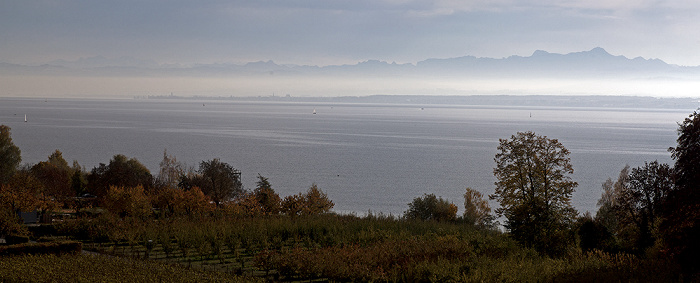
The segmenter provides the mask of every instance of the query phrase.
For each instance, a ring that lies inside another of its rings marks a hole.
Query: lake
[[[258,173],[268,178],[274,189],[282,196],[303,192],[315,182],[335,203],[334,211],[342,213],[383,213],[401,215],[413,198],[432,193],[452,201],[463,211],[463,193],[467,186],[488,194],[494,191],[493,160],[499,140],[507,138],[519,131],[530,131],[558,139],[569,151],[574,170],[573,179],[579,183],[571,201],[580,212],[597,210],[596,203],[601,193],[601,184],[609,177],[615,178],[626,163],[633,167],[642,166],[646,160],[673,163],[667,149],[675,145],[677,123],[692,113],[693,109],[633,109],[558,107],[457,106],[437,105],[288,102],[249,102],[229,100],[144,99],[122,100],[29,99],[0,98],[0,124],[11,126],[13,142],[22,150],[23,163],[35,163],[45,160],[57,148],[67,161],[76,160],[89,170],[101,163],[108,163],[114,154],[137,158],[156,175],[164,150],[189,166],[197,166],[200,161],[218,158],[240,170],[245,189],[253,190]]]

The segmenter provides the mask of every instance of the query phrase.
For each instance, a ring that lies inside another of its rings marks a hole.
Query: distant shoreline
[[[232,96],[228,97],[222,96],[187,96],[165,95],[134,96],[135,99],[163,99],[212,100],[258,102],[275,102],[362,103],[402,104],[413,105],[440,106],[454,105],[473,106],[516,106],[539,107],[584,107],[607,108],[636,108],[659,109],[687,109],[694,110],[700,108],[700,98],[660,98],[645,96],[612,96],[590,95],[468,95],[451,96],[431,95],[381,95],[326,97],[299,97],[287,95],[281,96],[258,96],[240,97]]]

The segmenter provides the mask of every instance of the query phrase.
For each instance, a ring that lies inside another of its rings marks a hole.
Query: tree
[[[184,173],[184,168],[182,164],[178,162],[174,156],[167,154],[167,150],[164,150],[163,159],[160,163],[160,170],[158,174],[157,179],[158,183],[165,187],[169,188],[173,188],[177,187],[180,178]]]
[[[46,195],[44,187],[42,185],[27,169],[23,169],[16,172],[12,177],[7,184],[2,184],[0,191],[0,206],[8,207],[15,213],[22,211],[40,210],[44,211],[53,209],[56,205],[52,199]]]
[[[674,188],[672,170],[668,164],[660,164],[656,161],[646,164],[642,167],[632,169],[627,179],[623,184],[623,189],[616,194],[613,208],[617,216],[617,219],[621,228],[629,227],[629,231],[633,233],[633,245],[638,253],[642,253],[645,249],[654,245],[658,231],[658,226],[661,209],[662,204],[666,201],[667,196]]]
[[[428,221],[426,220],[443,221],[454,221],[456,218],[456,214],[458,209],[456,205],[441,197],[437,197],[433,194],[424,194],[424,196],[415,198],[413,200],[409,205],[409,209],[404,213],[404,217],[408,219],[421,220]]]
[[[11,135],[10,131],[11,131],[10,127],[4,125],[0,125],[0,184],[7,183],[15,172],[21,161],[21,151],[12,141]]]
[[[203,193],[211,198],[216,204],[218,206],[223,202],[228,201],[243,193],[243,190],[241,180],[241,173],[230,165],[216,158],[209,161],[203,161],[200,163],[198,172],[199,176],[195,177],[194,183],[198,184]]]
[[[598,210],[595,217],[595,221],[600,223],[611,233],[616,235],[619,230],[619,222],[618,217],[619,213],[616,211],[617,201],[629,180],[630,165],[626,165],[620,172],[616,181],[614,183],[610,177],[602,185],[603,193],[602,191],[601,198],[597,201]]]
[[[139,186],[133,187],[126,187],[110,186],[105,197],[104,205],[107,210],[120,216],[121,217],[134,217],[144,219],[152,214],[151,205],[147,196],[145,195],[143,186]]]
[[[568,176],[574,172],[570,163],[569,152],[558,140],[536,135],[534,132],[519,132],[510,139],[500,139],[497,153],[494,159],[496,163],[494,174],[497,179],[495,193],[489,197],[498,201],[501,207],[496,210],[498,215],[504,215],[507,219],[505,226],[516,240],[528,247],[532,247],[540,252],[552,255],[561,252],[566,242],[566,233],[575,218],[577,213],[573,208],[570,202],[571,196],[577,184]]]
[[[700,272],[700,240],[700,191],[700,113],[696,110],[679,125],[677,143],[677,147],[669,149],[675,162],[674,171],[676,189],[669,194],[662,210],[662,220],[660,228],[664,243],[669,253],[675,257],[682,266],[685,273],[695,273]]]
[[[271,185],[268,180],[268,178],[258,175],[258,180],[256,184],[256,188],[253,192],[254,197],[259,208],[261,213],[265,215],[275,215],[279,213],[281,209],[281,199],[279,195],[272,189]]]
[[[465,210],[463,216],[466,222],[471,223],[469,224],[485,227],[491,227],[495,218],[491,214],[491,208],[486,200],[483,199],[483,194],[480,192],[468,187],[464,195],[464,202]]]
[[[113,156],[108,165],[101,163],[98,167],[94,167],[88,177],[88,185],[92,193],[99,197],[105,195],[110,186],[123,187],[136,187],[140,185],[147,191],[152,187],[153,182],[153,178],[149,170],[135,158],[130,159],[120,153]]]
[[[47,194],[48,195],[65,204],[73,197],[77,194],[72,188],[71,183],[72,169],[69,167],[67,162],[63,159],[62,154],[59,150],[57,150],[49,156],[47,161],[43,161],[38,163],[31,168],[32,173],[43,185]]]
[[[594,219],[589,219],[586,217],[581,218],[578,232],[581,239],[581,246],[584,251],[595,249],[603,250],[609,252],[616,252],[622,249],[627,250],[631,250],[632,246],[628,245],[629,241],[622,241],[626,246],[622,247],[619,239],[626,239],[630,238],[628,229],[623,229],[620,223],[621,211],[619,212],[617,203],[629,180],[630,165],[626,165],[620,172],[616,181],[609,178],[602,184],[603,191],[600,198],[597,203],[598,210]]]
[[[293,216],[302,215],[314,215],[326,213],[330,211],[333,208],[334,204],[327,196],[327,194],[321,191],[316,184],[312,184],[305,194],[300,193],[296,195],[291,195],[284,198],[281,204],[281,211],[287,215]]]
[[[313,215],[327,213],[333,208],[334,204],[328,197],[327,194],[320,190],[314,182],[304,195],[305,201],[305,207],[302,213],[308,215]]]

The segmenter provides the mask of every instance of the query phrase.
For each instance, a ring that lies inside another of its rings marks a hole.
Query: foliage
[[[674,189],[672,170],[667,164],[660,164],[656,161],[646,164],[642,167],[632,169],[629,176],[620,181],[622,190],[616,192],[613,208],[615,212],[619,227],[616,233],[620,234],[624,231],[632,234],[632,239],[627,239],[639,254],[643,252],[655,243],[658,232],[657,226],[659,221],[661,206],[666,200],[667,195]]]
[[[106,209],[111,212],[121,217],[129,217],[146,218],[152,214],[150,202],[147,196],[145,195],[143,187],[139,185],[135,187],[123,187],[111,186],[108,190],[103,202]]]
[[[414,198],[412,202],[408,204],[410,208],[404,213],[404,217],[408,219],[443,221],[454,221],[456,218],[456,214],[458,209],[456,205],[441,197],[437,197],[433,194],[426,194],[422,197]]]
[[[93,168],[88,176],[89,191],[93,194],[99,197],[104,197],[111,186],[122,187],[136,187],[140,185],[146,190],[150,189],[153,183],[153,178],[149,170],[135,158],[130,159],[120,153],[113,156],[108,165],[101,163],[96,167]]]
[[[495,219],[491,214],[491,208],[488,203],[487,200],[483,199],[483,194],[480,192],[468,187],[464,195],[464,205],[465,209],[463,217],[467,223],[484,227],[492,227]]]
[[[47,195],[62,203],[67,204],[70,202],[71,198],[76,196],[76,191],[72,188],[71,183],[72,169],[68,166],[67,162],[63,159],[62,154],[59,150],[57,150],[49,156],[47,161],[40,162],[31,167],[32,174],[43,186]]]
[[[281,199],[279,195],[272,189],[271,185],[268,180],[269,179],[258,174],[258,179],[257,186],[253,193],[256,203],[259,208],[261,213],[265,215],[274,215],[278,214],[281,210]]]
[[[21,221],[16,212],[11,210],[9,207],[2,203],[0,203],[0,236],[10,236],[8,235],[16,236],[28,236],[28,231],[26,226],[21,224]],[[0,185],[0,189],[1,188],[7,185]],[[0,199],[2,196],[0,192]]]
[[[602,250],[608,252],[616,252],[618,249],[616,240],[611,231],[603,223],[592,218],[590,213],[586,213],[583,217],[579,218],[576,225],[578,229],[576,229],[579,239],[579,246],[584,253],[596,250]]]
[[[214,209],[213,205],[210,203],[210,199],[197,187],[188,190],[183,192],[181,197],[175,199],[174,206],[176,215],[198,216],[202,216],[207,214],[213,211]]]
[[[540,252],[551,254],[561,254],[567,241],[566,233],[576,214],[570,202],[571,196],[577,184],[568,176],[574,172],[570,163],[569,152],[558,140],[536,135],[534,132],[519,132],[510,139],[500,139],[499,150],[494,159],[497,165],[493,172],[497,179],[495,193],[489,197],[496,200],[502,205],[495,211],[500,215],[507,217],[506,227],[517,241],[529,247],[533,247]]]
[[[12,211],[17,212],[21,211],[44,210],[51,210],[57,205],[50,197],[45,194],[44,188],[40,182],[31,174],[27,170],[22,170],[15,173],[10,179],[8,184],[0,185],[0,204],[7,207]]]
[[[285,197],[281,205],[283,214],[284,213],[291,216],[302,215],[314,215],[326,213],[330,211],[335,204],[328,198],[327,194],[319,189],[316,184],[312,184],[305,194],[301,193]]]
[[[156,194],[150,196],[151,205],[157,210],[162,217],[183,216],[199,217],[207,214],[213,212],[214,208],[212,204],[210,204],[210,200],[197,186],[186,191],[176,188],[164,188],[158,189]]]
[[[619,211],[615,210],[618,206],[617,202],[629,179],[630,166],[626,165],[620,172],[617,180],[614,183],[610,177],[602,185],[603,191],[600,198],[597,203],[598,209],[594,220],[604,226],[607,230],[616,235],[620,230],[620,222],[618,218]]]
[[[80,170],[74,170],[70,180],[71,188],[72,191],[77,195],[81,195],[85,193],[87,188],[87,183],[86,176],[85,172],[84,172]]]
[[[700,273],[700,240],[700,191],[700,113],[696,110],[679,125],[678,131],[677,146],[669,149],[675,162],[674,170],[676,190],[672,191],[663,207],[660,231],[668,252],[678,260],[684,267],[684,273]]]
[[[218,207],[224,202],[229,201],[244,193],[241,181],[241,174],[239,170],[235,169],[230,165],[215,158],[215,159],[201,162],[197,174],[187,175],[181,176],[179,186],[186,190],[195,187],[199,187]]]
[[[16,170],[19,165],[21,161],[21,151],[12,141],[11,135],[10,131],[11,131],[10,127],[4,125],[0,125],[0,184],[7,183]]]

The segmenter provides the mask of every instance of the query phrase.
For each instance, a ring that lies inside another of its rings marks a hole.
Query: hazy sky
[[[514,55],[528,56],[538,49],[561,53],[589,50],[599,45],[612,54],[630,57],[659,58],[669,63],[683,65],[700,65],[700,0],[464,0],[305,0],[202,1],[160,0],[126,0],[116,1],[46,0],[26,1],[0,0],[0,62],[37,64],[59,59],[74,60],[81,57],[104,56],[109,58],[132,57],[164,63],[192,64],[197,63],[239,63],[262,60],[272,60],[278,63],[323,65],[350,64],[370,59],[401,63],[413,63],[429,58],[447,58],[468,55],[499,58]]]

